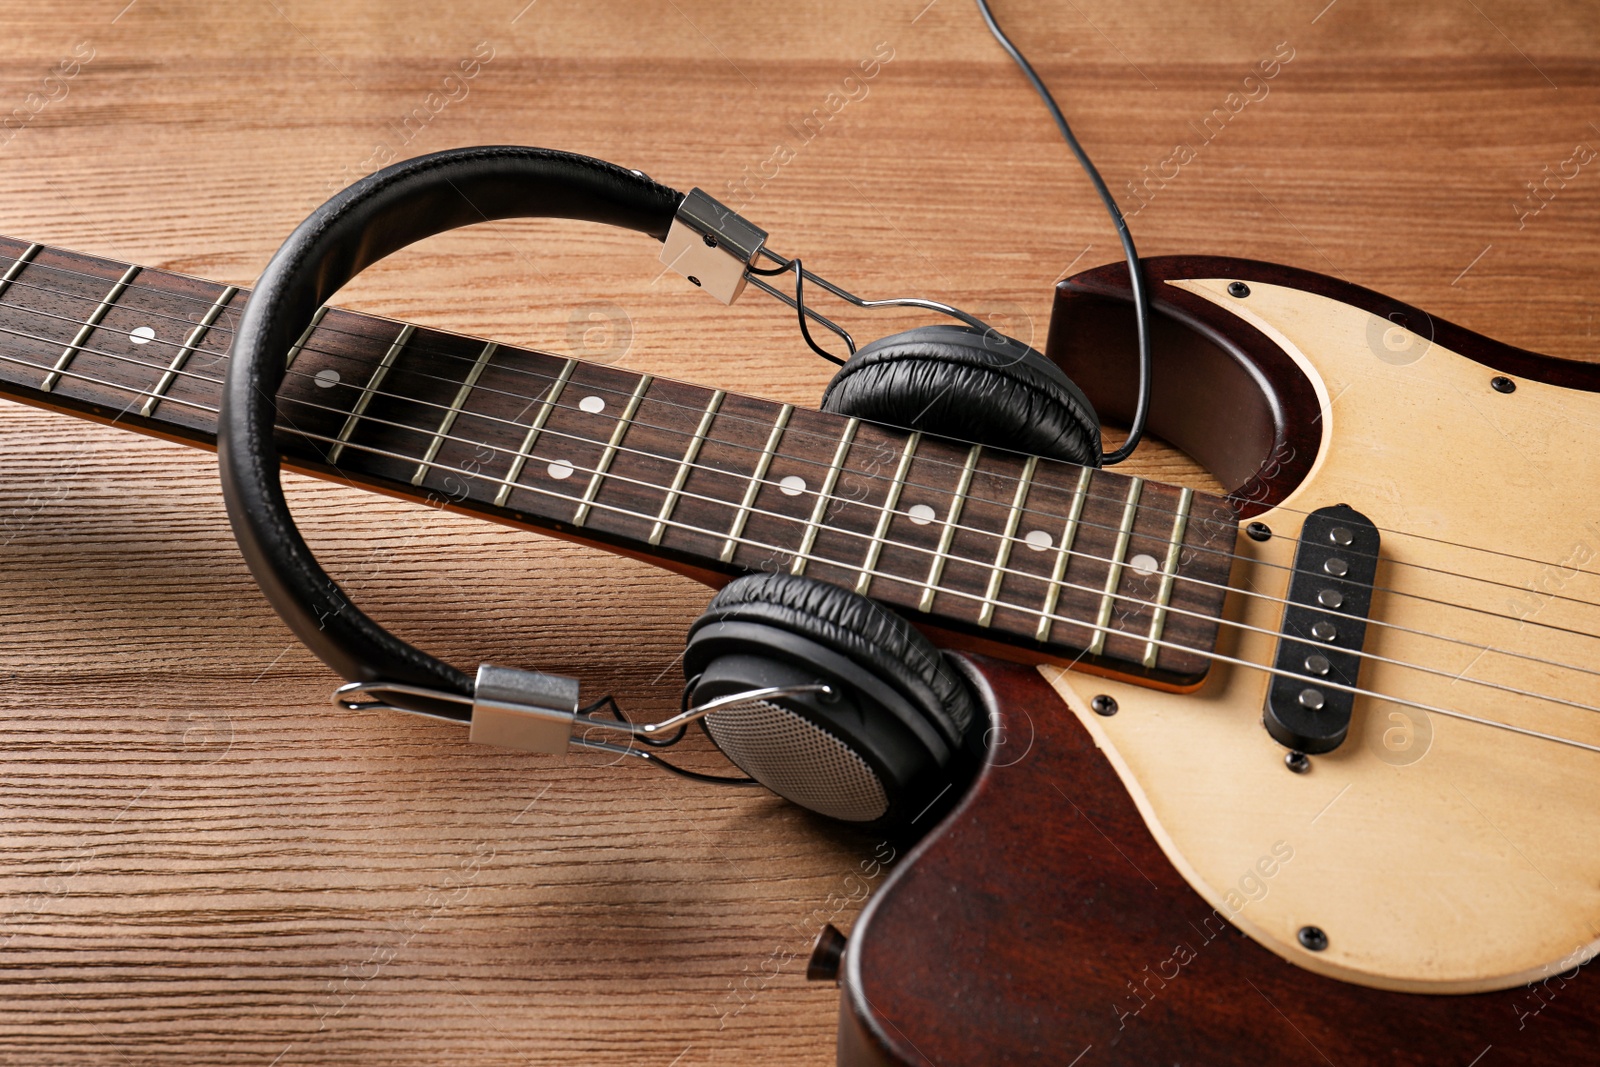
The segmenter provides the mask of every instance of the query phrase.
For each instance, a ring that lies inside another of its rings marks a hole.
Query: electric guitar
[[[899,609],[969,659],[998,740],[976,784],[871,900],[841,958],[841,1063],[1472,1063],[1582,1061],[1595,1036],[1593,983],[1580,974],[1600,940],[1600,510],[1600,466],[1589,443],[1600,424],[1600,368],[1510,349],[1358,288],[1313,274],[1235,260],[1175,257],[1147,261],[1159,311],[1151,430],[1191,454],[1230,490],[1223,498],[326,308],[297,342],[280,400],[280,447],[295,469],[600,546],[718,584],[743,571],[775,567],[850,586]],[[0,394],[197,446],[210,447],[231,326],[248,294],[236,288],[0,238]],[[1125,417],[1134,392],[1126,273],[1106,267],[1061,283],[1048,349],[1110,418]]]

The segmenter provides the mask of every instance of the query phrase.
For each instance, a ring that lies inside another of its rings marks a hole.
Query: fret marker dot
[[[314,377],[315,384],[321,388],[330,388],[339,383],[341,379],[339,371],[331,369],[324,369],[317,372]]]
[[[789,496],[798,496],[806,490],[807,485],[804,479],[796,475],[791,475],[783,478],[779,483],[780,492]]]
[[[1129,565],[1136,574],[1143,577],[1155,574],[1159,568],[1160,564],[1153,556],[1145,553],[1141,553],[1132,557],[1129,561]]]
[[[129,335],[131,341],[136,344],[147,344],[156,337],[156,333],[154,329],[148,326],[140,326],[133,329]]]
[[[583,411],[587,413],[596,414],[603,412],[606,405],[604,399],[598,396],[591,395],[581,399],[578,406]]]
[[[1028,532],[1023,539],[1028,547],[1035,551],[1045,551],[1051,547],[1053,543],[1051,535],[1046,531],[1037,529]]]
[[[547,472],[552,479],[563,480],[571,476],[575,468],[571,462],[564,460],[556,460],[547,465]]]
[[[936,516],[933,508],[925,504],[918,504],[910,507],[908,511],[908,517],[913,524],[920,525],[930,524]]]

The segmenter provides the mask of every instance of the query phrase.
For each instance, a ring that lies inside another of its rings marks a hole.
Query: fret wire
[[[308,343],[314,331],[318,328],[329,309],[326,304],[316,310],[310,322],[297,341],[290,349],[287,355],[285,365],[286,370],[291,367]]]
[[[1129,484],[1126,502],[1114,550],[1109,564],[1106,582],[1097,618],[1095,634],[1087,651],[1092,655],[1099,655],[1104,647],[1115,599],[1119,599],[1116,593],[1120,580],[1143,485],[1142,479],[1132,478]]]
[[[128,267],[86,320],[82,324],[72,340],[58,358],[53,368],[46,376],[40,388],[44,392],[52,391],[64,371],[81,349],[90,335],[141,268],[135,265]]]
[[[757,509],[752,506],[750,513],[781,520],[788,522],[797,522],[802,521],[796,517],[762,509]],[[1020,571],[1001,564],[1002,575],[1015,575],[1019,577],[1038,579],[1039,575],[1028,572]],[[646,488],[658,489],[661,487],[654,483],[618,475],[608,475]],[[936,550],[922,547],[906,542],[895,541],[896,546],[922,553],[935,554]],[[971,527],[959,527],[1003,541],[1007,535],[987,530],[977,530]],[[403,456],[396,453],[381,452],[367,447],[366,451],[408,461],[415,462],[415,458],[411,456]],[[1074,493],[1072,498],[1075,503],[1074,518],[1083,505],[1086,495],[1080,491]],[[988,566],[981,561],[962,556],[948,557],[958,562],[970,564],[979,567]],[[1067,553],[1091,561],[1099,561],[1110,562],[1107,558],[1080,552]],[[1225,588],[1217,583],[1177,576],[1183,580],[1214,588]],[[857,538],[870,539],[873,535],[863,532],[848,530],[839,530],[843,534]],[[714,504],[724,504],[728,502],[698,494],[680,494],[693,496],[697,499]],[[1125,600],[1141,603],[1148,603],[1135,597],[1119,594],[1113,594],[1112,600]],[[395,423],[380,419],[371,420],[401,429],[415,429],[402,423]],[[531,486],[519,486],[534,491],[542,491],[550,495],[566,500],[573,499],[566,494],[550,494],[546,491],[538,490]],[[1085,586],[1073,585],[1068,583],[1066,587],[1087,592],[1100,592]],[[619,513],[645,518],[645,515],[616,508],[608,508]],[[562,436],[570,437],[574,440],[586,441],[589,439],[567,434],[561,434],[557,431],[547,431]],[[837,563],[850,569],[857,569],[855,565],[845,564],[840,561],[828,559],[823,562]],[[1053,595],[1046,598],[1046,602],[1052,611],[1057,598]],[[1086,468],[1080,468],[1080,489],[1082,480],[1091,472]],[[597,468],[586,468],[580,467],[574,469],[593,475]],[[1043,614],[1035,609],[1018,607],[1030,614]],[[891,517],[896,514],[906,514],[898,512],[895,508],[889,508],[887,514]],[[769,486],[778,484],[765,480],[761,480],[758,485]],[[934,592],[953,592],[956,590],[943,588],[935,588]],[[305,404],[309,402],[290,397],[290,402]],[[509,452],[510,450],[491,445],[489,447],[497,451]],[[884,573],[872,569],[872,577],[880,577]],[[1002,603],[996,599],[997,606],[1019,607],[1018,606]],[[740,544],[757,544],[747,539],[742,539]],[[808,560],[819,560],[820,558],[808,553]],[[1014,529],[1010,536],[1011,542],[1016,542]],[[1052,582],[1051,593],[1058,592],[1055,588],[1056,582]],[[1194,615],[1194,612],[1184,612],[1180,609],[1172,609],[1181,613]],[[985,598],[974,594],[972,598],[981,601]],[[883,521],[880,513],[880,527],[888,525]],[[299,431],[295,432],[301,432],[302,436],[312,437],[316,436]],[[700,528],[684,526],[685,529],[700,530]],[[506,485],[511,483],[496,480],[498,484]],[[654,455],[651,453],[639,452],[640,455]],[[439,467],[439,463],[431,463],[430,466]],[[790,555],[790,550],[778,550]],[[1196,615],[1196,617],[1210,618],[1208,616]],[[1088,623],[1078,620],[1082,624],[1087,626]],[[888,542],[885,536],[884,541],[885,546]],[[670,525],[684,525],[677,523],[672,523]],[[914,583],[913,584],[926,585],[926,583]],[[1059,580],[1059,572],[1055,578]],[[1065,538],[1063,543],[1068,543]],[[316,407],[321,405],[310,405]]]
[[[552,384],[533,421],[530,425],[504,482],[495,499],[496,506],[504,506],[512,490],[516,487],[522,471],[539,436],[579,363],[576,359],[568,359],[557,377]]]
[[[119,383],[106,381],[79,373],[69,372],[65,376],[104,387],[138,394],[144,391]],[[351,442],[349,446],[358,452],[394,459],[409,461],[413,458],[370,445]],[[328,443],[338,443],[335,438],[305,430],[286,428],[289,433],[307,440]],[[570,500],[565,494],[535,486],[513,486],[510,482],[497,479],[487,479],[514,488],[521,488],[550,497]],[[1214,654],[1166,639],[1160,639],[1157,643],[1164,647],[1176,648],[1182,651],[1195,652],[1207,658],[1218,658]],[[175,403],[213,414],[217,414],[217,408],[181,398],[169,398]],[[787,550],[742,537],[740,543],[760,549],[782,552]],[[921,584],[914,580],[883,571],[875,576],[904,584]],[[669,524],[697,533],[708,534],[713,531],[669,519]],[[941,591],[967,599],[981,599],[976,595],[952,588]],[[626,509],[610,505],[595,505],[622,514],[644,517]],[[1219,621],[1200,613],[1174,607],[1173,611],[1206,619],[1210,621]],[[26,361],[0,354],[0,360],[17,363],[24,366],[36,367]],[[1018,605],[1002,605],[1032,614],[1038,610]],[[818,561],[831,563],[840,566],[849,566],[842,561],[812,557]],[[1080,621],[1058,617],[1058,621],[1076,622]],[[855,536],[866,536],[852,531],[844,531]],[[1227,625],[1242,625],[1222,620]],[[444,466],[436,461],[432,466],[439,467]]]
[[[637,423],[637,425],[658,429],[688,437],[690,433],[687,429],[650,423]],[[812,437],[822,436],[816,431],[790,426],[789,436],[802,435]],[[816,467],[826,467],[825,461],[818,459],[809,459],[802,456],[796,456],[794,461]],[[908,480],[905,488],[917,488],[928,489],[943,493],[944,489],[921,482],[912,482]],[[607,392],[622,396],[626,395],[623,391],[592,383],[589,387],[597,392]],[[497,395],[517,399],[528,399],[522,394],[500,390],[483,390]],[[972,499],[1005,507],[1009,507],[1009,499],[995,500],[985,497],[972,497]],[[723,417],[733,420],[747,422],[756,421],[747,416],[729,412],[723,413]],[[734,442],[724,442],[731,448],[754,452],[757,446],[741,444]],[[953,468],[955,464],[939,459],[929,459],[928,463],[940,466],[949,466]],[[445,404],[417,400],[417,403],[438,408],[444,410]],[[479,416],[492,421],[507,423],[511,420],[489,416]],[[687,406],[663,400],[663,404],[682,408]],[[1197,550],[1215,554],[1219,550],[1207,548]],[[887,475],[874,476],[874,480],[887,480]],[[528,373],[509,367],[512,373]],[[444,358],[453,358],[447,353],[443,353]],[[1088,526],[1097,526],[1093,523],[1084,523]],[[547,434],[556,434],[551,429]],[[688,409],[696,411],[699,415],[699,409]],[[446,379],[434,379],[442,382]],[[519,429],[524,424],[518,423]],[[417,351],[414,345],[411,350]],[[1114,528],[1107,526],[1108,531]],[[379,395],[395,395],[379,393]],[[428,378],[424,373],[421,377]],[[403,397],[399,399],[413,399]]]
[[[944,566],[957,529],[958,520],[965,503],[972,479],[983,447],[975,444],[970,447],[958,480],[935,553],[919,599],[918,609],[923,612],[930,612],[937,594]]]
[[[351,444],[353,448],[373,454],[408,462],[416,462],[415,456],[386,451],[369,446]],[[799,518],[778,512],[751,507],[751,514],[789,522],[802,522]],[[610,474],[609,477],[643,487],[653,489],[660,489],[659,484],[617,474]],[[933,554],[936,550],[901,541],[889,542],[885,538],[885,543],[919,553]],[[541,489],[527,485],[516,485],[511,488],[521,488],[540,493],[567,501],[574,499],[570,495]],[[595,503],[594,506],[632,517],[649,518],[644,514],[621,508]],[[1177,579],[1208,587],[1223,589],[1228,588],[1217,583],[1178,575]],[[706,503],[726,505],[727,501],[701,494],[683,492],[682,496],[691,496]],[[850,569],[857,569],[856,565],[833,559],[809,555],[810,560],[835,564]],[[988,566],[983,561],[963,556],[950,556],[953,561],[980,567]],[[862,539],[869,539],[872,535],[868,533],[854,530],[834,528],[842,535]],[[1038,579],[1039,575],[1006,567],[1003,573],[1024,578]],[[971,527],[960,527],[989,537],[1000,539],[1003,535],[994,531],[979,530]],[[702,533],[710,533],[713,531],[676,522],[670,522],[667,524]],[[1094,561],[1107,561],[1105,557],[1101,557],[1086,553],[1077,552],[1071,554],[1087,560]],[[300,430],[289,431],[309,439],[326,440],[334,440]],[[376,422],[402,429],[416,429],[402,424],[380,419],[368,419]],[[997,602],[998,606],[1015,607],[1030,614],[1038,614],[1039,610],[1001,602]],[[753,541],[747,538],[742,538],[739,544],[765,548],[775,547]],[[1099,589],[1067,583],[1067,588],[1088,592],[1100,592]],[[1115,594],[1114,599],[1136,602],[1142,604],[1147,602],[1129,595]],[[1172,611],[1201,618],[1212,618],[1193,612],[1187,612],[1183,609],[1173,608]],[[574,440],[589,441],[589,439],[560,433],[556,431],[547,431],[547,433],[570,437]],[[574,467],[575,471],[591,474],[595,472],[596,468]],[[192,406],[203,410],[215,412],[216,408],[211,408],[201,405],[185,402]],[[495,451],[509,453],[510,449],[494,445],[487,446]],[[129,387],[96,381],[96,384],[106,385],[113,388],[128,389]],[[1263,594],[1253,594],[1280,603],[1285,602],[1280,598],[1269,597]],[[777,486],[777,482],[764,480],[759,483],[763,486]],[[507,485],[511,483],[500,479],[490,479],[494,484]],[[290,396],[289,402],[305,404],[310,403]],[[937,592],[955,592],[954,588],[940,588]],[[884,577],[884,572],[874,570],[873,577]],[[979,594],[972,594],[971,598],[980,601],[984,599]],[[891,510],[890,515],[906,515],[907,513]],[[436,468],[445,466],[437,462],[431,462],[430,466]],[[330,411],[337,410],[312,404],[311,406]],[[1084,498],[1080,495],[1075,495],[1073,499],[1078,502]],[[792,554],[786,549],[776,549],[785,554]],[[1080,478],[1089,471],[1081,468]],[[924,584],[910,579],[906,580],[912,584]],[[75,377],[95,381],[80,375],[71,375]],[[1075,620],[1086,626],[1090,624],[1081,620]],[[654,455],[651,453],[637,452],[641,455]],[[716,468],[695,468],[706,470],[713,470]],[[0,355],[0,359],[8,358]],[[1013,541],[1017,540],[1013,535]]]
[[[135,390],[116,382],[97,382],[103,386],[110,387],[110,389],[127,390],[130,392],[141,392],[141,390]],[[368,453],[381,453],[382,450],[363,445],[354,445],[357,451],[368,451]],[[180,399],[179,402],[184,403],[188,406],[193,406],[199,410],[209,410],[214,412],[214,408],[209,408],[205,405],[198,405],[198,403],[183,402]],[[322,440],[329,440],[321,435],[309,434],[306,432],[295,432],[302,437],[311,438],[322,438]],[[86,381],[95,381],[82,374],[72,374],[72,378],[83,379]],[[896,581],[906,581],[906,579],[901,579],[897,576],[887,576]],[[950,592],[956,592],[961,595],[960,590],[950,590]],[[21,360],[13,360],[13,362],[26,363]],[[562,494],[555,494],[555,496],[562,496]],[[400,456],[395,456],[395,458],[400,458]]]
[[[1271,636],[1277,636],[1277,631],[1208,615],[1191,609],[1171,608],[1174,613],[1182,614]],[[410,461],[409,457],[371,445],[351,443],[350,447],[357,451],[385,458]],[[1217,654],[1164,638],[1156,642],[1163,647],[1173,648],[1215,659]],[[788,553],[786,549],[740,535],[739,545],[779,553]],[[547,488],[523,485],[517,488],[564,501],[571,501],[570,496]],[[311,441],[332,442],[332,438],[308,430],[288,429],[289,433]],[[596,503],[596,507],[629,517],[644,518],[648,516],[619,506]],[[919,581],[888,572],[875,572],[874,576],[905,584],[918,585]],[[1072,623],[1104,631],[1108,626],[1063,616],[1056,616],[1056,621]],[[955,596],[976,601],[983,599],[980,595],[952,587],[939,590]],[[669,520],[669,524],[695,533],[712,534],[711,530],[675,520]],[[826,563],[848,569],[854,568],[841,559],[813,556],[813,561]],[[1040,610],[1017,604],[1003,603],[1003,607],[1012,608],[1028,614],[1037,614]],[[1073,585],[1069,588],[1087,592],[1096,591],[1087,586]],[[860,532],[844,530],[846,534],[858,537],[869,536]],[[979,561],[956,557],[957,561],[981,565]],[[904,545],[910,549],[924,552],[932,551],[913,545]],[[1136,599],[1123,594],[1114,594],[1117,599],[1132,600]],[[1429,669],[1402,663],[1398,665],[1421,670]],[[779,514],[763,512],[777,518],[790,518]],[[455,470],[435,461],[434,466]],[[1362,653],[1367,658],[1384,658]],[[115,387],[112,383],[99,382],[99,384]],[[485,478],[492,483],[501,480]],[[1446,676],[1455,677],[1454,671]]]
[[[731,561],[738,548],[739,540],[749,515],[751,507],[769,468],[778,445],[794,409],[792,404],[784,404],[780,409],[765,446],[745,492],[719,557],[722,562]]]
[[[411,480],[412,485],[421,485],[425,479],[432,462],[437,456],[455,422],[459,417],[471,392],[486,366],[488,361],[499,346],[497,342],[488,342],[477,358],[434,434]]]
[[[1085,505],[1091,474],[1091,467],[1082,467],[1073,495],[1068,517],[1060,541],[1060,545],[1047,587],[1044,607],[1035,635],[1037,641],[1044,642],[1048,640],[1052,627],[1052,618],[1061,589],[1061,584],[1080,526],[1081,515]]]
[[[368,342],[378,340],[373,335],[321,325],[323,317],[329,310],[343,310],[323,305],[314,314],[312,324],[291,349],[291,355],[286,363],[291,363],[303,349],[326,355],[341,357],[344,353],[315,348],[309,342],[314,330],[320,330],[322,334],[332,334],[360,342]],[[207,303],[199,298],[172,294],[150,286],[129,285],[131,290],[144,291],[196,303]],[[414,353],[423,353],[437,356],[443,359],[464,359],[468,358],[451,352],[421,347],[414,343],[410,347]],[[98,277],[50,264],[38,264],[38,269],[86,278]],[[386,324],[403,325],[393,320],[387,320],[378,316],[355,312],[348,312],[352,317],[382,325]],[[524,377],[549,378],[537,372],[513,367],[507,368],[510,373]],[[152,311],[150,314],[189,325],[193,320]],[[525,394],[495,390],[497,394],[515,399],[529,400]],[[420,372],[417,376],[454,385],[456,381],[440,378]],[[599,392],[611,392],[621,395],[621,391],[597,384],[590,387]],[[59,290],[41,286],[30,286],[42,292],[55,293]],[[812,436],[823,436],[818,432],[801,429],[796,432]],[[746,421],[753,421],[747,416],[731,414],[727,417]],[[820,462],[797,457],[799,462],[822,466]],[[907,482],[909,486],[932,489],[936,487]],[[220,333],[232,332],[226,328],[218,326],[213,332]],[[31,309],[24,309],[33,314],[48,314]],[[945,465],[943,460],[931,460],[934,464]],[[379,392],[376,396],[381,397],[391,395]],[[744,448],[748,446],[733,444],[733,447]],[[161,344],[174,344],[170,342],[157,340]],[[663,401],[670,406],[678,406],[669,401]],[[5,262],[7,257],[0,256],[0,262]],[[444,404],[432,404],[442,409]],[[202,379],[210,382],[216,379]],[[26,281],[17,284],[27,285]],[[416,399],[402,397],[398,399]],[[655,428],[671,429],[666,427]]]
[[[32,243],[18,257],[0,278],[0,297],[4,294],[14,280],[45,246],[37,243]]]
[[[624,410],[617,420],[607,444],[594,470],[573,520],[575,525],[582,526],[586,520],[603,481],[617,452],[621,442],[634,417],[653,376],[645,373],[640,378]]]
[[[335,464],[349,441],[371,401],[376,390],[390,371],[399,354],[414,332],[415,326],[407,323],[387,349],[382,359],[358,397],[338,436],[337,440],[328,453],[328,463]]]
[[[203,307],[211,302],[210,298],[175,292],[149,285],[130,284],[129,289],[134,292],[147,292],[179,302]],[[35,263],[38,270],[93,281],[103,281],[103,276],[48,263]],[[127,266],[118,262],[39,244],[29,246],[35,252],[45,250],[74,254],[112,266]],[[195,320],[179,315],[153,310],[149,313],[155,317],[192,325]],[[68,290],[27,283],[18,283],[43,292],[65,295],[77,295]],[[163,272],[172,276],[198,282],[213,288],[221,288],[216,282],[174,272]],[[0,263],[12,263],[14,268],[18,260],[26,261],[32,258],[28,249],[14,259],[0,254]]]
[[[726,394],[724,390],[719,389],[714,391],[674,476],[672,483],[648,538],[648,544],[658,545],[664,535],[667,524],[708,432]]]
[[[1156,642],[1161,646],[1197,654],[1205,658],[1253,666],[1270,672],[1275,669],[1266,665],[1231,659],[1225,656],[1163,638]],[[1222,624],[1275,636],[1277,631],[1229,620],[1217,618],[1188,609],[1172,608],[1172,612],[1189,615]],[[391,459],[410,460],[408,457],[370,445],[352,443],[350,447],[358,451]],[[784,553],[788,551],[774,545],[741,536],[739,544],[759,550]],[[536,486],[517,486],[525,490],[566,501],[572,499],[566,494]],[[335,439],[311,431],[291,429],[289,433],[313,441],[330,442]],[[903,584],[920,584],[916,579],[904,577],[890,572],[877,572],[875,576]],[[631,517],[642,518],[646,516],[622,507],[596,503],[597,507]],[[669,524],[695,533],[712,534],[711,530],[670,519]],[[982,599],[980,595],[954,588],[940,590],[958,597],[976,601]],[[813,557],[813,561],[826,563],[849,569],[850,565],[841,560],[825,557]],[[1058,615],[1057,621],[1080,624],[1090,628],[1107,629],[1105,627]],[[1032,614],[1038,613],[1038,609],[1007,603],[1001,606]],[[1399,665],[1421,670],[1427,669],[1404,663]],[[1085,586],[1072,586],[1083,591],[1093,591]],[[1290,672],[1278,671],[1286,676],[1298,677]],[[867,536],[851,531],[842,531],[857,536]],[[920,551],[930,551],[908,545],[907,547]],[[978,560],[960,560],[976,564]],[[1119,594],[1119,599],[1132,599]],[[436,462],[434,466],[445,466]],[[493,482],[497,479],[485,479]],[[98,383],[108,385],[113,383]]]
[[[1270,673],[1282,673],[1264,665],[1234,658],[1200,648],[1166,639],[1160,639],[1155,642],[1162,648],[1173,648],[1195,654],[1210,660],[1233,663],[1266,671]],[[1187,616],[1202,619],[1211,622],[1261,633],[1270,636],[1277,636],[1275,631],[1188,609],[1173,607],[1169,611]],[[69,378],[115,390],[129,392],[140,396],[144,391],[123,383],[107,381],[77,372],[68,371],[63,374],[63,378]],[[1522,653],[1508,653],[1518,658],[1538,662],[1561,669],[1574,671],[1587,674],[1600,674],[1600,672],[1577,666],[1543,659]],[[1363,658],[1371,658],[1391,663],[1404,668],[1444,675],[1441,671],[1416,664],[1407,663],[1368,653],[1362,653]],[[1431,633],[1388,623],[1380,623],[1388,627],[1422,636],[1458,644],[1465,643],[1445,635]],[[413,457],[401,456],[372,447],[359,444],[351,444],[356,450],[403,460],[412,460]],[[171,397],[173,402],[215,415],[219,409],[178,397]],[[43,369],[37,365],[16,357],[0,353],[0,361],[8,362],[33,369]],[[332,439],[310,432],[290,429],[289,432],[309,440],[331,441]],[[1214,588],[1229,588],[1218,583],[1179,576],[1183,580]],[[1285,599],[1252,592],[1246,594],[1256,598],[1282,603],[1287,603]],[[906,584],[921,584],[914,580],[891,574],[878,575]],[[1042,614],[1039,609],[1029,608],[1019,605],[1006,604],[1001,606],[1012,607],[1029,614]],[[957,589],[943,590],[968,599],[982,599],[975,594],[966,593]],[[1498,689],[1507,689],[1507,687],[1476,679],[1468,679],[1473,684],[1479,684]],[[1398,698],[1388,697],[1383,694],[1361,690],[1360,693],[1382,699],[1395,700],[1406,703]],[[12,330],[0,330],[0,332],[9,333],[19,336],[33,337],[38,340],[49,340]],[[762,545],[752,540],[745,542],[759,548],[768,548],[777,551],[787,551],[768,545]],[[1079,620],[1070,619],[1057,616],[1056,621],[1071,622],[1086,625]],[[1587,707],[1553,697],[1541,697],[1580,707]],[[544,490],[549,495],[570,499],[563,494],[559,494]],[[1117,599],[1136,600],[1136,598],[1117,594]],[[1509,691],[1525,695],[1539,696],[1539,694],[1526,694],[1519,690],[1510,689]],[[702,533],[710,533],[711,531],[684,526]],[[1086,469],[1080,473],[1080,479],[1090,472]],[[1074,585],[1070,588],[1088,590],[1088,588]],[[843,566],[842,561],[828,560]],[[620,512],[626,509],[609,508]],[[1149,603],[1140,599],[1137,603]],[[686,525],[674,522],[673,525]],[[925,549],[916,549],[920,551],[929,551]],[[1444,712],[1448,714],[1458,714],[1451,712]],[[976,564],[978,561],[967,561]],[[915,549],[917,546],[907,546]],[[1096,559],[1101,557],[1086,557]],[[110,356],[115,354],[103,353]],[[1453,673],[1448,676],[1454,677]],[[1103,629],[1098,627],[1090,628]]]
[[[1158,646],[1156,642],[1161,638],[1171,597],[1193,497],[1193,490],[1186,487],[1181,490],[1168,547],[1162,570],[1162,575],[1143,660],[1144,666],[1154,668],[1158,657]]]
[[[218,318],[234,295],[239,291],[237,287],[228,285],[207,311],[200,322],[191,331],[154,388],[141,406],[140,415],[147,417],[151,416],[187,361],[197,349],[201,340]]]
[[[999,544],[977,623],[985,628],[991,625],[999,592],[1022,513],[1023,506],[1037,468],[1038,456],[1029,456],[1019,479],[1003,535]]]
[[[922,436],[920,432],[912,432],[908,437],[873,533],[867,547],[867,553],[855,585],[855,592],[865,596],[870,585],[877,562],[882,550],[888,527],[894,515],[914,453]]]
[[[800,546],[791,565],[791,573],[798,576],[804,573],[808,556],[818,535],[823,517],[860,423],[858,418],[850,418],[839,441],[803,533]]]

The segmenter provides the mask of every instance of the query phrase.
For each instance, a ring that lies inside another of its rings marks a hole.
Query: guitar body
[[[1295,774],[1261,724],[1268,675],[1220,663],[1196,693],[1163,693],[1084,675],[974,661],[990,687],[1007,742],[966,800],[882,889],[854,930],[842,978],[841,1063],[1580,1063],[1592,1055],[1600,993],[1582,973],[1600,934],[1600,752],[1551,739],[1600,746],[1599,677],[1600,462],[1592,443],[1600,424],[1600,368],[1523,353],[1320,275],[1230,260],[1173,257],[1149,262],[1161,320],[1151,429],[1197,457],[1231,488],[1243,514],[1272,530],[1264,542],[1241,535],[1221,653],[1271,663],[1303,513],[1347,502],[1385,531],[1366,644],[1360,688],[1402,701],[1358,697],[1348,739]],[[1125,416],[1131,396],[1125,275],[1109,267],[1062,283],[1049,349],[1106,416]],[[1090,702],[1101,693],[1117,700],[1115,716],[1095,715]]]

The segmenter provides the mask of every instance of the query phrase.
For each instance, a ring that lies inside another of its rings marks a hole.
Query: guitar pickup
[[[1349,505],[1341,504],[1313,511],[1303,523],[1282,623],[1273,674],[1266,701],[1263,723],[1274,740],[1294,751],[1312,754],[1331,752],[1343,742],[1350,727],[1381,542],[1376,525]]]

